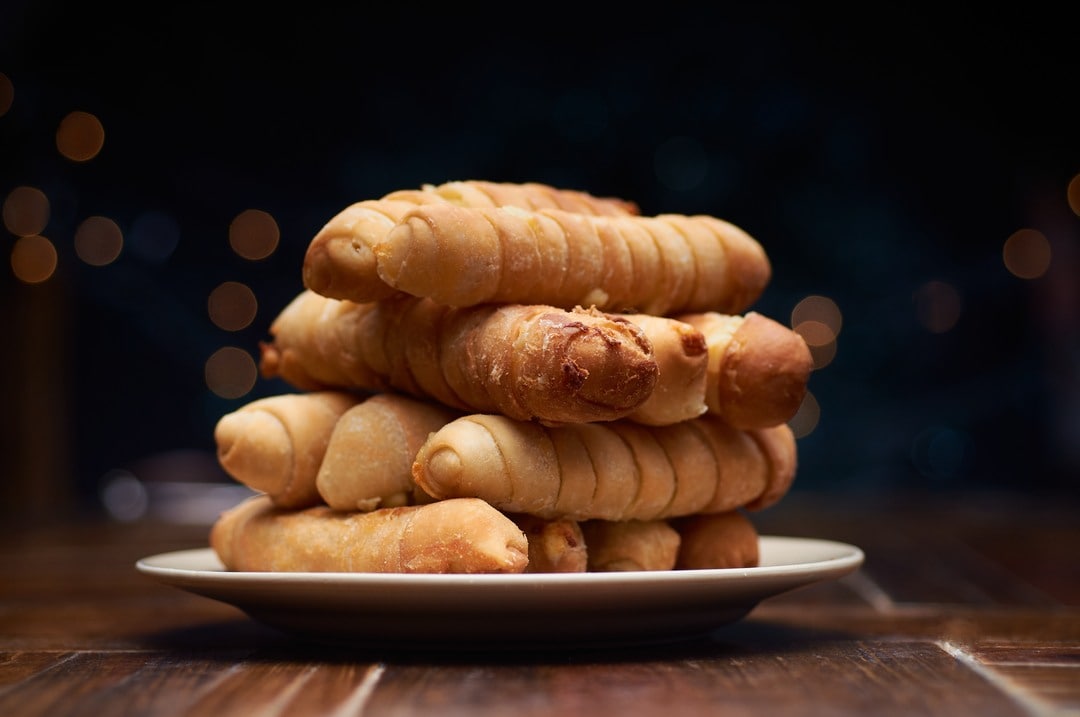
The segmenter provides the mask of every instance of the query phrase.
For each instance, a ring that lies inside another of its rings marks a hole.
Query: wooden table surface
[[[762,534],[834,539],[860,546],[867,555],[863,567],[850,575],[766,599],[744,619],[703,638],[672,644],[605,649],[455,654],[325,646],[296,638],[252,620],[235,607],[161,583],[134,570],[137,558],[171,550],[206,547],[206,526],[151,522],[108,524],[90,522],[0,530],[0,716],[139,715],[516,715],[790,715],[1080,715],[1080,524],[1076,501],[1002,495],[956,498],[854,499],[792,493],[780,504],[753,516]]]

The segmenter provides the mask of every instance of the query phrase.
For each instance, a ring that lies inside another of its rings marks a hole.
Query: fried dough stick
[[[796,469],[795,440],[787,424],[750,431],[738,431],[713,414],[667,426],[645,426],[625,420],[549,427],[490,414],[476,414],[459,417],[432,434],[420,449],[412,468],[415,482],[433,498],[480,497],[503,511],[527,513],[546,518],[621,520],[651,520],[707,512],[723,512],[747,505],[762,508],[778,500],[790,487]]]
[[[723,417],[730,425],[743,429],[768,427],[791,420],[806,395],[813,361],[808,346],[800,334],[774,320],[756,312],[749,312],[743,316],[722,314],[717,311],[678,315],[677,319],[700,330],[705,337],[708,348],[705,402],[709,411]]]
[[[464,180],[435,185],[427,184],[418,189],[394,191],[378,199],[369,199],[351,204],[333,217],[318,231],[307,248],[302,267],[304,287],[328,297],[360,302],[383,299],[402,292],[386,284],[378,275],[373,249],[410,210],[421,204],[444,203],[460,206],[496,207],[513,205],[527,210],[551,208],[581,213],[608,215],[637,214],[636,204],[625,200],[597,197],[585,192],[553,187],[539,183],[502,183],[477,180]]]
[[[589,572],[645,571],[672,570],[675,566],[681,539],[679,533],[663,519],[645,521],[639,520],[617,521],[593,520],[585,521],[580,524],[585,541],[588,558],[588,568]]]
[[[528,541],[529,564],[525,572],[534,573],[577,572],[586,572],[588,568],[586,544],[580,525],[577,521],[565,518],[548,520],[525,514],[510,514],[508,515],[525,534]]]
[[[231,477],[253,489],[267,494],[277,506],[290,508],[307,507],[321,502],[316,486],[316,479],[332,433],[341,416],[360,401],[362,397],[343,391],[318,391],[309,393],[277,395],[255,400],[221,417],[216,424],[214,432],[218,462]]]
[[[538,182],[497,182],[482,180],[460,180],[437,184],[423,184],[419,190],[398,190],[385,195],[384,199],[412,201],[416,204],[430,203],[432,195],[450,204],[469,207],[492,207],[514,206],[528,210],[550,208],[590,215],[618,216],[639,214],[640,210],[635,202],[615,197],[601,197],[585,191],[558,187]]]
[[[361,304],[330,299],[304,290],[277,316],[270,329],[272,340],[261,344],[260,371],[265,378],[279,377],[301,390],[358,389],[376,392],[395,390],[468,412],[493,412],[519,419],[551,423],[613,420],[633,411],[649,398],[660,373],[651,343],[641,328],[623,317],[582,309],[567,311],[543,305],[488,305],[457,309],[413,296]]]
[[[275,507],[268,497],[259,494],[222,513],[210,529],[210,545],[228,571],[417,573],[521,573],[528,565],[528,545],[524,534],[511,519],[480,499],[461,499],[363,512],[340,512],[325,506],[289,510]]]
[[[634,312],[658,315],[699,311],[742,312],[760,297],[771,276],[771,265],[761,245],[743,230],[723,220],[705,215],[592,216],[552,209],[525,211],[515,207],[477,208],[435,203],[420,205],[409,211],[374,249],[377,272],[384,282],[408,293],[458,307],[491,302],[543,303],[564,308],[592,305],[601,310]]]
[[[756,567],[760,564],[758,533],[750,519],[740,510],[721,513],[695,515],[673,519],[670,523],[680,536],[681,540],[674,569],[718,569]]]
[[[347,511],[363,511],[432,501],[412,480],[411,467],[417,452],[429,434],[459,416],[458,412],[431,401],[423,401],[395,393],[379,393],[352,407],[341,415],[331,432],[324,455],[315,478],[315,487],[324,502],[332,508]]]
[[[624,317],[641,327],[651,342],[658,366],[659,375],[653,391],[642,405],[626,416],[630,420],[648,425],[666,425],[698,417],[707,410],[706,397],[708,389],[710,355],[705,334],[691,324],[670,318],[641,314],[628,314]]]

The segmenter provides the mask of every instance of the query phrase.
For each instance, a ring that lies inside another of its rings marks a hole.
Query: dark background
[[[25,391],[25,332],[39,314],[54,326],[56,350],[28,359],[62,400],[44,417],[9,412],[2,425],[9,469],[51,471],[83,507],[94,508],[104,477],[116,470],[140,471],[158,455],[213,453],[212,426],[222,414],[284,387],[262,381],[243,399],[223,400],[205,388],[203,363],[221,345],[254,351],[275,315],[300,290],[302,253],[318,228],[347,204],[402,188],[457,179],[542,182],[635,200],[644,213],[709,213],[735,222],[761,241],[773,262],[774,279],[755,309],[786,323],[797,300],[818,293],[836,300],[845,318],[835,359],[810,379],[822,415],[815,431],[800,441],[800,472],[794,490],[880,495],[971,490],[1072,493],[1080,467],[1080,301],[1076,293],[1078,219],[1066,202],[1066,187],[1080,169],[1080,116],[1074,102],[1080,67],[1071,22],[1036,5],[949,20],[882,3],[865,16],[771,3],[747,10],[652,7],[644,14],[590,17],[579,8],[512,6],[474,17],[423,10],[286,8],[243,15],[219,5],[188,4],[119,11],[91,3],[15,2],[0,8],[0,69],[15,86],[13,107],[0,119],[0,197],[25,184],[45,190],[53,205],[46,234],[58,246],[60,267],[46,285],[22,286],[4,266],[2,317],[23,329],[4,350],[4,391]],[[126,250],[113,265],[97,268],[79,262],[70,246],[74,229],[88,215],[108,215],[127,230],[147,211],[170,216],[180,232],[168,261],[152,263]],[[249,207],[272,213],[281,228],[281,247],[266,261],[244,261],[227,247],[228,222]],[[259,297],[259,313],[249,330],[230,334],[212,325],[205,308],[208,292],[226,279],[248,283]],[[61,118],[76,108],[96,114],[106,129],[105,149],[89,163],[75,164],[58,156],[52,137]],[[1052,270],[1038,280],[1017,279],[1002,265],[1002,243],[1021,227],[1043,231],[1054,248]],[[916,292],[935,279],[955,285],[963,301],[959,322],[944,334],[928,332],[917,319]],[[49,446],[50,460],[27,458],[28,445]],[[221,478],[210,470],[189,480]]]

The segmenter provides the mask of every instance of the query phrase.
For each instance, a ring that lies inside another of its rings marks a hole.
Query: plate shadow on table
[[[770,623],[750,617],[703,634],[670,640],[628,641],[598,645],[553,644],[549,645],[516,645],[512,637],[496,647],[488,643],[473,645],[461,642],[406,646],[375,642],[328,640],[288,633],[246,617],[170,629],[145,635],[139,640],[144,648],[159,650],[176,650],[211,661],[216,659],[232,663],[239,651],[249,661],[334,664],[383,663],[406,665],[442,665],[463,664],[514,665],[675,661],[716,658],[723,659],[784,655],[858,640],[865,637],[853,632]]]

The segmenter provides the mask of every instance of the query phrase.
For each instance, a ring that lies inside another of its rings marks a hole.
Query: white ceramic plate
[[[788,537],[760,536],[760,567],[742,569],[556,574],[471,575],[340,573],[270,573],[225,571],[211,548],[186,550],[148,556],[136,562],[137,570],[166,584],[236,606],[255,619],[280,630],[321,641],[400,648],[490,649],[566,645],[594,646],[679,640],[702,635],[745,616],[763,599],[816,582],[837,578],[860,568],[865,555],[858,547],[833,541]]]

